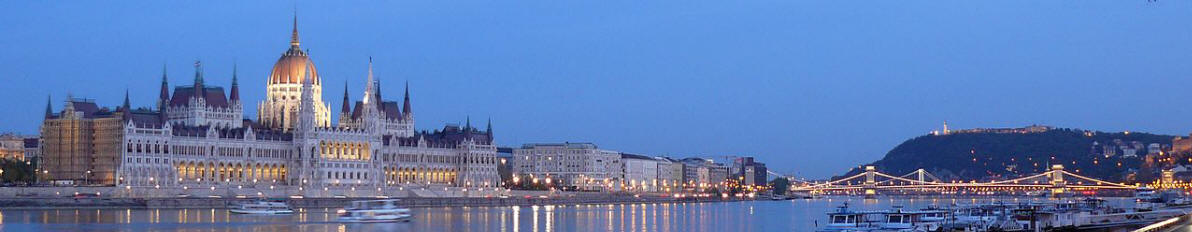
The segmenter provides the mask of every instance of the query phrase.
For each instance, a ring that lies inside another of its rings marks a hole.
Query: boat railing
[[[1163,231],[1177,225],[1183,224],[1187,224],[1190,216],[1188,214],[1182,215],[1184,216],[1175,217],[1152,224],[1143,227],[1131,232],[1146,232]]]

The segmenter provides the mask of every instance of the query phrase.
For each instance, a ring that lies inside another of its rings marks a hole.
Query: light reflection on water
[[[702,203],[657,203],[582,205],[559,205],[492,207],[446,207],[414,209],[414,219],[407,223],[369,223],[361,224],[336,222],[335,208],[300,208],[295,214],[278,216],[236,215],[221,209],[56,209],[31,210],[0,209],[0,231],[262,231],[496,231],[533,232],[572,231],[772,231],[809,231],[825,219],[824,213],[845,202],[855,209],[886,209],[896,205],[911,208],[919,208],[931,205],[978,204],[1000,201],[1011,203],[1044,201],[1042,199],[1020,198],[936,198],[904,199],[894,197],[883,199],[831,198],[809,200]],[[1127,199],[1111,199],[1110,204],[1126,205]]]

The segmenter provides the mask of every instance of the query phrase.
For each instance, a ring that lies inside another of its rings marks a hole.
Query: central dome
[[[299,45],[299,39],[297,27],[297,18],[295,15],[293,29],[292,31],[291,46],[275,64],[269,76],[269,84],[302,84],[309,81],[312,85],[320,85],[320,79],[313,63],[306,52],[302,51]],[[312,72],[307,80],[306,70],[308,66]]]
[[[279,60],[275,63],[269,76],[269,84],[302,84],[309,81],[312,85],[320,85],[320,79],[318,75],[317,70],[307,54],[303,51],[299,49],[297,45],[293,45],[289,50],[285,52]],[[313,73],[309,74],[309,80],[305,72],[308,65]]]

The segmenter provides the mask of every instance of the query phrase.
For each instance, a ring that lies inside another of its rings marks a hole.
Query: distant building
[[[1147,145],[1147,154],[1157,154],[1162,151],[1162,145],[1158,143],[1151,143]]]
[[[123,148],[123,119],[127,112],[122,108],[117,111],[99,107],[93,100],[69,98],[64,101],[64,108],[58,113],[53,113],[48,101],[45,118],[41,127],[42,161],[39,165],[43,173],[38,175],[39,181],[55,184],[68,185],[116,185],[116,174]]]
[[[1137,152],[1138,150],[1132,146],[1121,146],[1120,149],[1122,152],[1122,157],[1124,158],[1133,157],[1137,157]]]
[[[1192,139],[1189,139],[1189,137],[1177,137],[1172,140],[1172,144],[1171,153],[1176,154],[1182,154],[1192,152]]]
[[[729,167],[722,164],[716,163],[711,163],[708,165],[709,175],[708,173],[709,180],[708,184],[712,187],[722,188],[725,186],[721,185],[728,179],[729,175]]]
[[[6,159],[19,160],[25,160],[26,155],[25,152],[25,138],[23,137],[12,134],[4,134],[0,136],[0,158]]]
[[[40,162],[41,152],[41,144],[38,138],[25,138],[23,142],[24,147],[25,161]]]
[[[658,162],[655,158],[646,156],[624,153],[621,156],[624,169],[624,177],[623,184],[627,190],[636,191],[658,191]]]
[[[687,187],[696,188],[710,188],[721,187],[721,184],[729,177],[729,167],[714,162],[713,160],[700,158],[686,158],[682,160],[684,177],[684,183],[688,185]]]
[[[952,130],[943,134],[970,133],[991,133],[1008,134],[1017,133],[1021,134],[1030,133],[1040,133],[1052,130],[1054,127],[1043,125],[1031,125],[1026,127],[1018,128],[977,128],[956,130]]]
[[[740,157],[735,159],[731,170],[730,171],[730,178],[739,180],[741,185],[748,185],[765,186],[767,183],[767,169],[764,163],[756,162],[753,157]]]
[[[683,182],[683,163],[666,157],[654,157],[658,165],[657,171],[658,171],[657,177],[661,191],[673,191],[679,189],[679,187]]]
[[[572,187],[583,190],[612,190],[609,186],[620,182],[623,178],[620,152],[601,150],[593,143],[567,143],[548,143],[526,144],[513,151],[512,175],[528,178],[527,181],[544,181],[550,178],[550,184],[561,187]]]
[[[711,163],[711,161],[700,158],[686,158],[681,160],[683,168],[683,183],[689,187],[704,185],[708,184],[710,180],[708,171],[707,163]]]
[[[496,156],[498,160],[497,165],[497,171],[502,183],[512,183],[512,170],[513,148],[507,147],[498,147],[497,150]]]

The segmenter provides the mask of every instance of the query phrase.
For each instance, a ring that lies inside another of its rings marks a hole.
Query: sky
[[[477,125],[491,119],[499,146],[546,142],[595,142],[600,148],[639,154],[680,157],[754,156],[778,173],[813,178],[825,178],[878,159],[901,141],[939,129],[945,120],[951,128],[1014,127],[1037,124],[1108,131],[1142,131],[1186,136],[1192,129],[1192,90],[1192,2],[1131,0],[1057,1],[620,1],[234,1],[6,2],[0,9],[0,131],[36,135],[48,96],[57,112],[66,96],[95,99],[101,105],[118,106],[127,88],[134,106],[154,106],[164,65],[171,85],[191,84],[196,60],[203,61],[207,85],[230,86],[232,67],[237,64],[246,117],[254,119],[271,66],[287,48],[295,9],[303,48],[308,49],[324,81],[324,100],[338,113],[345,82],[353,100],[360,100],[371,56],[386,99],[399,99],[404,82],[409,82],[418,130],[431,130],[470,119]]]

